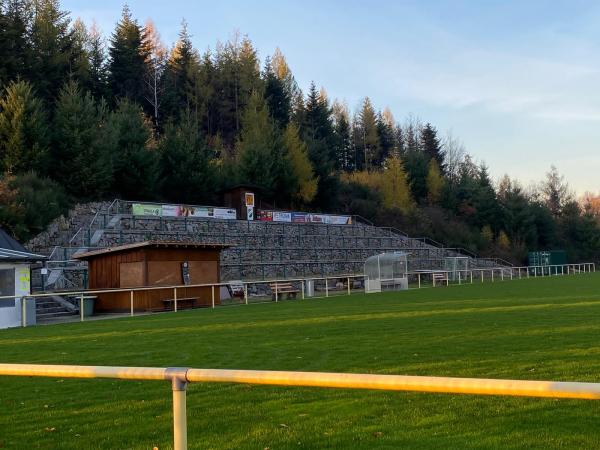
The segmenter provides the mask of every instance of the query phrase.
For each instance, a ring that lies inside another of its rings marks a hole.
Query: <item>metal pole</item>
[[[351,295],[350,276],[349,278],[348,276],[347,281],[347,289],[348,295]]]
[[[325,277],[325,285],[326,297],[330,296],[329,295],[328,286],[328,279],[329,278]]]
[[[471,269],[470,274],[470,283],[473,284],[473,272]]]
[[[501,268],[501,281],[504,281],[504,270],[505,269]]]
[[[276,281],[275,284],[275,301],[278,302],[278,285]]]
[[[186,405],[186,392],[187,382],[184,381],[177,377],[173,377],[172,380],[173,406],[173,437],[174,441],[173,448],[175,450],[187,450],[187,428]]]
[[[176,312],[178,311],[177,294],[177,289],[178,288],[174,287],[174,311]]]
[[[247,284],[244,283],[243,287],[244,291],[244,297],[245,303],[247,306],[248,302],[248,289]]]
[[[491,281],[494,282],[494,269],[491,269]]]
[[[26,327],[27,325],[26,302],[26,297],[22,297],[20,298],[21,310],[21,317],[22,327]]]
[[[215,306],[215,287],[213,284],[211,287],[211,293],[212,307],[214,310]]]
[[[302,280],[301,285],[301,299],[304,300],[305,298],[305,286],[306,280]]]
[[[418,287],[420,290],[421,286],[421,275],[420,273],[416,274],[418,275]]]
[[[84,294],[82,291],[80,298],[80,321],[83,322],[84,320]]]
[[[132,289],[130,292],[130,315],[133,316],[134,316],[134,292]]]
[[[481,283],[485,282],[484,281],[484,272],[482,268],[481,270]]]
[[[458,271],[458,281],[460,286],[462,284],[461,279],[461,273],[462,272]]]

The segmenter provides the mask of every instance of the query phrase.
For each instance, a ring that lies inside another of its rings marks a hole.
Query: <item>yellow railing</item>
[[[0,376],[29,376],[75,378],[113,378],[131,380],[166,380],[171,382],[173,398],[173,438],[175,450],[187,449],[186,394],[187,383],[196,382],[217,382],[288,386],[317,387],[441,393],[580,399],[596,400],[600,399],[600,383],[566,382],[440,377],[307,372],[238,370],[178,368],[125,367],[16,364],[0,364]]]

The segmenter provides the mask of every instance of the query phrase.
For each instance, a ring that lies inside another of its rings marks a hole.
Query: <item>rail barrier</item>
[[[206,369],[180,368],[84,366],[62,365],[0,364],[0,376],[26,376],[76,378],[113,378],[127,380],[166,380],[171,382],[172,394],[174,450],[186,450],[187,445],[186,389],[188,383],[207,382],[254,384],[280,386],[314,387],[398,391],[409,391],[433,393],[465,394],[596,400],[600,400],[600,383],[464,378],[340,373]]]
[[[596,271],[595,263],[572,264],[543,266],[501,267],[449,271],[442,269],[432,269],[408,272],[409,287],[418,289],[429,287],[469,284],[551,276],[561,276],[592,272]],[[363,290],[364,275],[348,274],[340,274],[323,277],[306,277],[253,281],[239,281],[242,288],[241,296],[233,304],[248,304],[274,301],[279,302],[287,293],[277,287],[293,284],[300,299],[311,298],[326,298],[338,295],[351,295]],[[181,285],[153,286],[149,287],[77,290],[32,294],[25,296],[0,296],[0,300],[19,300],[21,307],[21,327],[27,327],[27,302],[21,299],[38,299],[59,296],[78,298],[79,320],[85,322],[84,305],[85,297],[106,293],[129,293],[129,316],[135,316],[135,293],[156,290],[172,290],[173,312],[179,312],[179,304],[185,300],[178,296],[184,289],[199,288],[210,288],[209,307],[214,308],[220,305],[216,291],[222,287],[231,287],[232,281],[228,282]],[[445,274],[445,282],[439,284],[439,274]]]

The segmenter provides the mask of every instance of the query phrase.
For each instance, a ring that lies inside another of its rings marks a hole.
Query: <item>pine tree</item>
[[[381,175],[380,188],[383,199],[383,205],[389,209],[395,209],[407,214],[413,210],[415,205],[411,195],[406,173],[403,167],[402,161],[398,158],[394,157],[389,157],[385,164],[386,168]]]
[[[144,80],[148,72],[147,60],[149,56],[146,52],[142,40],[142,29],[132,17],[129,8],[124,6],[121,19],[118,23],[110,39],[109,58],[109,73],[108,80],[113,102],[120,98],[125,98],[142,105],[146,105],[144,94]]]
[[[93,24],[89,34],[89,46],[88,50],[89,64],[89,89],[95,99],[108,98],[109,93],[108,88],[108,76],[105,55],[105,45],[101,34],[96,25]]]
[[[282,140],[283,147],[286,149],[287,157],[290,166],[293,183],[291,183],[291,196],[296,200],[302,203],[307,204],[313,200],[317,192],[318,180],[315,176],[309,159],[306,145],[300,138],[298,128],[293,123],[289,123],[286,128]]]
[[[28,75],[26,72],[29,57],[31,53],[30,45],[27,34],[30,23],[30,19],[26,2],[22,0],[7,0],[0,2],[0,56],[0,88],[8,85],[10,81]]]
[[[417,149],[412,149],[405,152],[404,159],[404,166],[407,173],[413,196],[420,204],[427,199],[428,192],[427,187],[427,177],[429,169],[428,161],[424,153]]]
[[[435,159],[443,174],[445,169],[444,158],[444,153],[442,149],[441,143],[437,135],[437,130],[429,123],[427,123],[422,130],[420,136],[421,144],[421,148],[429,160]]]
[[[191,43],[191,37],[188,32],[187,28],[187,24],[184,20],[179,34],[179,38],[169,57],[165,67],[164,81],[165,87],[163,103],[163,109],[166,117],[174,119],[178,116],[181,111],[185,111],[191,107],[190,95],[193,85],[192,77],[194,72],[198,70],[199,62],[199,58]]]
[[[116,109],[111,116],[107,127],[116,133],[113,156],[114,174],[114,185],[116,192],[125,198],[134,199],[152,199],[156,190],[158,174],[157,156],[152,139],[152,129],[150,121],[138,105],[126,99],[120,99]]]
[[[274,119],[280,128],[285,128],[290,121],[291,109],[291,100],[290,95],[282,79],[277,76],[272,67],[271,60],[267,57],[263,74],[265,89],[264,95],[272,118]]]
[[[377,119],[375,111],[370,100],[367,96],[363,102],[359,115],[359,141],[360,139],[363,159],[361,167],[367,170],[373,169],[379,166],[379,161],[381,152],[381,148],[377,126]]]
[[[33,19],[30,32],[31,50],[28,79],[35,86],[37,94],[48,103],[54,101],[58,92],[71,73],[75,70],[74,64],[77,57],[74,47],[73,34],[70,28],[70,20],[66,11],[60,11],[59,0],[38,0],[33,3]]]
[[[385,115],[380,112],[377,114],[376,125],[379,144],[379,151],[373,162],[374,165],[380,167],[389,156],[394,153],[395,143],[393,117],[390,110],[386,109]]]
[[[160,183],[163,194],[168,201],[190,203],[202,203],[211,201],[215,183],[214,174],[215,169],[212,164],[212,155],[198,129],[198,122],[192,111],[188,109],[181,114],[177,125],[171,123],[166,126],[164,135],[159,145],[160,159]]]
[[[435,205],[439,203],[442,197],[445,182],[438,165],[436,159],[431,159],[429,163],[428,169],[427,180],[428,200],[431,205]]]
[[[275,130],[269,116],[268,109],[261,95],[254,93],[251,97],[244,114],[242,123],[243,128],[236,146],[236,161],[238,180],[243,183],[251,183],[259,186],[269,193],[273,194],[277,183],[276,170],[282,159],[277,157],[278,143]]]
[[[103,197],[111,187],[113,172],[111,156],[107,147],[110,137],[106,135],[102,114],[90,92],[83,92],[76,82],[68,82],[59,93],[56,109],[53,131],[52,157],[54,161],[53,168],[54,178],[60,181],[68,192],[75,197],[88,200],[95,200]]]
[[[347,106],[336,102],[333,106],[334,129],[335,137],[335,163],[336,170],[340,170],[350,172],[356,169],[355,155],[351,133],[351,125],[349,121],[349,114]]]
[[[91,41],[91,37],[85,25],[82,20],[78,18],[73,24],[71,31],[71,40],[72,54],[70,74],[70,80],[77,82],[82,89],[89,90],[92,88],[91,81],[91,61],[90,57]]]
[[[0,160],[2,171],[16,174],[35,169],[39,173],[45,173],[47,166],[48,144],[48,136],[47,119],[42,106],[42,102],[34,95],[32,87],[29,83],[22,81],[9,83],[0,102]]]
[[[541,188],[544,201],[546,205],[554,216],[557,217],[561,215],[563,206],[573,199],[571,193],[570,195],[568,184],[565,182],[564,177],[559,174],[558,169],[552,165],[550,170],[546,175],[546,179],[542,184]]]

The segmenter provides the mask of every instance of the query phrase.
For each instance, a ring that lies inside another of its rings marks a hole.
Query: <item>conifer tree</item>
[[[147,75],[148,69],[147,63],[148,55],[142,41],[142,29],[132,17],[129,8],[125,6],[122,12],[122,16],[116,27],[110,39],[108,75],[109,86],[114,101],[120,98],[125,98],[145,106],[144,91],[144,80]]]
[[[379,143],[379,150],[373,161],[374,166],[380,167],[387,158],[394,152],[395,144],[393,117],[388,109],[386,109],[385,115],[381,112],[377,113],[376,124],[377,132]]]
[[[103,197],[108,191],[111,186],[113,173],[111,155],[107,146],[111,138],[105,126],[102,107],[99,109],[94,99],[89,91],[83,92],[76,82],[68,82],[59,93],[54,121],[52,153],[53,159],[53,174],[55,179],[60,181],[68,192],[74,196],[88,200],[94,200]]]
[[[378,162],[380,157],[381,149],[377,125],[377,119],[375,111],[369,98],[365,97],[359,115],[359,124],[358,129],[360,134],[358,137],[361,144],[360,146],[363,159],[362,164],[358,166],[368,170],[374,169],[379,166]]]
[[[309,159],[306,145],[300,138],[298,129],[295,124],[291,123],[287,125],[281,141],[287,153],[287,157],[290,167],[291,177],[293,181],[290,187],[291,194],[294,199],[302,203],[307,204],[313,200],[317,192],[318,180],[315,176]]]
[[[346,106],[336,102],[333,106],[334,131],[335,135],[335,155],[336,169],[348,172],[354,171],[356,168],[355,154],[351,132],[351,125],[349,119],[349,113]]]
[[[31,52],[30,43],[28,40],[28,31],[30,20],[27,8],[27,4],[22,0],[7,0],[0,2],[0,56],[0,88],[8,85],[10,81],[27,75],[26,70]]]
[[[280,128],[285,128],[290,121],[291,109],[291,100],[290,95],[282,79],[277,76],[272,67],[271,60],[267,57],[263,74],[265,89],[264,95],[272,118],[274,119]]]
[[[442,197],[445,182],[438,165],[436,159],[431,159],[429,163],[427,176],[426,183],[427,181],[428,199],[430,204],[435,205],[439,203]]]
[[[61,11],[59,0],[38,0],[33,3],[33,19],[30,32],[31,54],[28,70],[29,70],[28,78],[35,87],[37,94],[44,100],[49,103],[54,101],[58,92],[63,84],[74,71],[74,66],[77,56],[74,50],[73,34],[70,28],[70,20],[66,11]]]
[[[15,174],[33,170],[44,174],[47,168],[48,144],[48,131],[47,118],[41,102],[34,94],[31,84],[23,81],[9,83],[0,102],[0,163],[3,171]]]
[[[212,201],[215,182],[214,175],[215,169],[212,165],[212,157],[204,139],[198,130],[198,122],[191,109],[186,109],[180,117],[176,125],[170,122],[166,127],[164,135],[159,145],[161,164],[160,182],[163,194],[167,200],[179,202],[194,203],[200,203]]]
[[[406,173],[403,167],[402,161],[398,158],[394,157],[390,157],[386,162],[386,167],[381,176],[380,188],[383,199],[383,204],[386,208],[398,210],[405,214],[410,213],[414,208],[414,202],[411,195]]]
[[[166,63],[164,77],[165,88],[163,102],[163,109],[166,117],[174,119],[178,116],[181,111],[185,111],[191,107],[190,95],[193,85],[192,77],[194,72],[198,70],[199,62],[199,58],[191,43],[191,37],[188,32],[187,28],[187,24],[184,20],[179,34],[179,38]]]
[[[120,99],[115,110],[111,115],[108,126],[115,134],[115,142],[113,155],[114,175],[114,185],[116,192],[125,198],[136,199],[152,199],[156,190],[158,175],[157,155],[152,138],[152,131],[151,122],[138,105],[127,99]]]
[[[89,34],[88,54],[89,60],[89,89],[93,97],[97,100],[103,98],[107,99],[109,95],[107,81],[108,83],[108,76],[105,58],[105,46],[104,41],[100,32],[95,24],[93,24]]]
[[[427,123],[422,130],[420,135],[421,143],[421,148],[429,160],[435,159],[443,174],[445,168],[444,159],[444,153],[442,149],[441,143],[437,135],[437,130],[429,123]]]
[[[278,148],[276,133],[269,116],[268,109],[261,95],[254,93],[251,97],[244,114],[242,123],[243,128],[236,146],[236,161],[238,180],[243,183],[249,183],[257,185],[269,192],[274,193],[277,182],[275,170],[282,160],[276,156]]]

